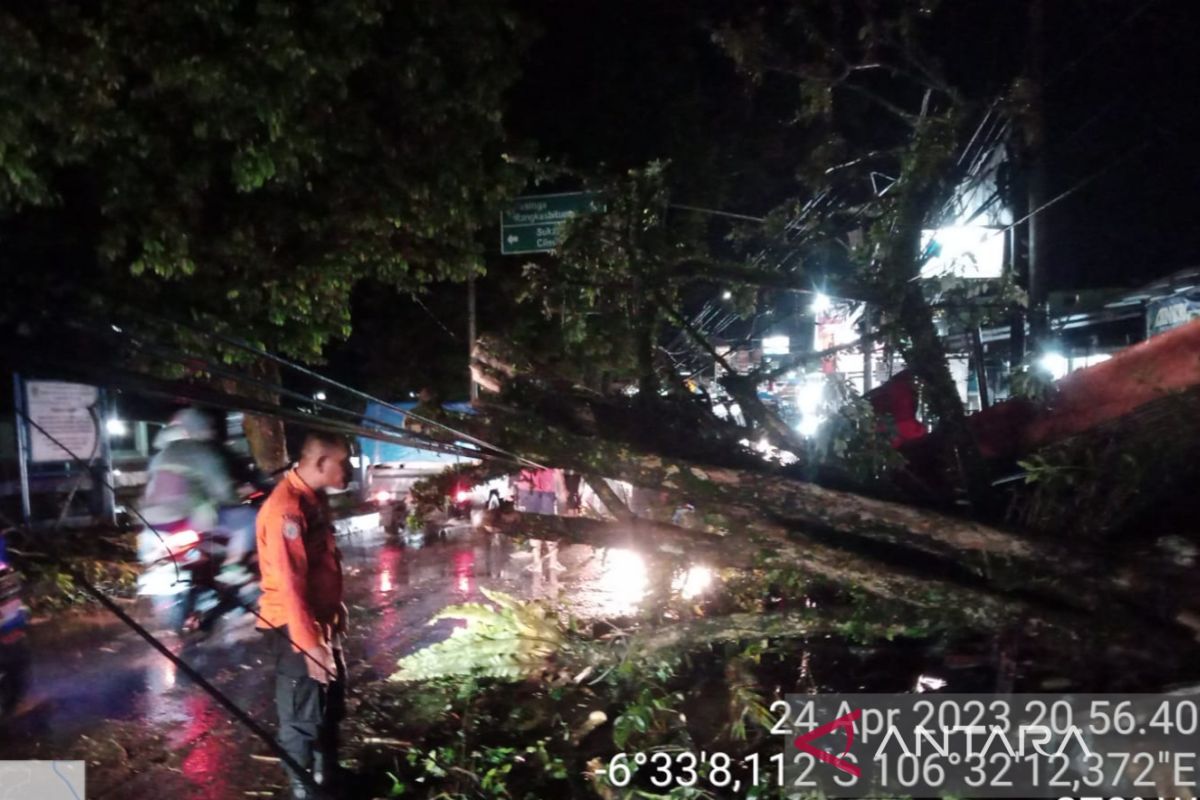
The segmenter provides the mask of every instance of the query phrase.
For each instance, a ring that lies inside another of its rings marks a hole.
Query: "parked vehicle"
[[[22,601],[22,584],[20,576],[7,562],[3,531],[0,533],[0,718],[7,716],[14,710],[24,693],[28,682],[30,655],[27,634],[28,617]]]
[[[478,504],[473,487],[462,485],[453,488],[447,498],[448,513],[451,519],[470,519],[472,512]]]
[[[408,509],[406,499],[406,494],[393,489],[379,487],[369,493],[369,504],[379,513],[379,524],[387,534],[396,534],[404,525]]]
[[[463,482],[453,486],[446,498],[446,505],[449,518],[468,521],[473,527],[481,523],[484,512],[512,506],[512,502],[509,477],[504,476],[476,484]]]

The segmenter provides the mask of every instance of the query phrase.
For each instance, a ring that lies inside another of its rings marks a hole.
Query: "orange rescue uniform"
[[[257,545],[261,572],[260,628],[287,626],[289,637],[297,647],[307,649],[328,641],[327,629],[333,625],[340,610],[343,590],[341,557],[334,540],[332,520],[327,500],[308,486],[293,468],[275,488],[258,513],[256,528]]]

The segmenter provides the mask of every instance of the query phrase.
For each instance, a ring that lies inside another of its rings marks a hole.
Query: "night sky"
[[[1053,281],[1056,288],[1137,284],[1199,262],[1200,234],[1196,213],[1200,212],[1200,165],[1195,144],[1200,140],[1200,116],[1196,109],[1197,61],[1195,52],[1197,3],[1164,1],[1088,3],[1099,8],[1095,13],[1066,14],[1066,7],[1086,4],[1051,3],[1057,44],[1048,68],[1047,109],[1050,128],[1049,155],[1052,197],[1088,176],[1103,171],[1093,182],[1046,213],[1051,232]]]
[[[673,201],[761,216],[793,195],[795,165],[803,156],[802,145],[784,123],[795,103],[789,89],[770,85],[752,91],[711,39],[712,26],[754,8],[753,4],[713,0],[637,2],[630,0],[524,0],[516,6],[540,32],[524,59],[523,76],[510,93],[505,121],[514,145],[587,174],[615,174],[660,158],[673,162]],[[1044,0],[1048,199],[1071,193],[1041,214],[1049,245],[1044,264],[1051,290],[1136,286],[1199,262],[1200,116],[1195,110],[1197,4],[1186,0]],[[364,287],[352,341],[331,351],[332,367],[352,378],[391,371],[398,386],[428,381],[457,392],[458,368],[436,366],[465,352],[465,290],[460,285],[437,288],[420,306],[402,297],[380,299],[379,287]],[[992,96],[1025,64],[1030,53],[1027,1],[995,3],[949,0],[941,4],[930,39],[950,79],[978,99]],[[505,322],[522,257],[487,256],[488,278],[479,284],[481,329]],[[578,189],[580,180],[567,178],[533,191]],[[382,344],[400,334],[402,344]]]
[[[1049,228],[1051,288],[1132,285],[1195,263],[1200,240],[1196,216],[1200,186],[1200,115],[1196,111],[1198,3],[1180,0],[1043,0],[1046,13],[1045,66],[1050,199],[1097,172],[1095,179],[1042,214]],[[707,28],[744,4],[708,2],[528,2],[521,4],[544,31],[528,56],[525,76],[512,95],[508,126],[516,137],[537,141],[540,151],[582,168],[637,166],[655,158],[672,158],[687,176],[675,192],[680,201],[700,205],[735,203],[733,210],[760,215],[788,195],[786,164],[797,156],[771,149],[785,106],[778,98],[751,97],[728,61],[711,43]],[[989,3],[953,0],[941,3],[933,45],[943,57],[948,78],[982,98],[1026,59],[1029,45],[1026,2]],[[722,171],[750,156],[760,161],[760,170],[745,176]],[[730,157],[712,158],[710,148]]]

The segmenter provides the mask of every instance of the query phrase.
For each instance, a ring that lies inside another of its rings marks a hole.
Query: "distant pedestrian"
[[[558,508],[563,516],[578,516],[581,512],[581,475],[571,470],[561,470],[559,475]]]
[[[555,500],[557,481],[557,470],[537,468],[523,470],[518,478],[518,510],[530,513],[553,515],[555,511]]]
[[[403,426],[406,430],[419,434],[427,434],[431,433],[429,426],[422,420],[437,416],[441,409],[440,400],[437,391],[429,386],[424,386],[419,390],[417,402],[410,413],[405,415]]]
[[[338,726],[343,715],[345,670],[341,644],[347,629],[340,553],[336,547],[326,490],[345,488],[348,477],[349,446],[339,437],[314,432],[306,438],[298,464],[280,481],[258,514],[257,539],[262,574],[261,623],[270,643],[276,680],[275,696],[279,720],[279,743],[302,768],[310,771],[316,783],[336,788]],[[300,776],[289,771],[293,799],[306,800],[313,796]]]

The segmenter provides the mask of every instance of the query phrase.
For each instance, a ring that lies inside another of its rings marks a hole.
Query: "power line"
[[[223,342],[251,354],[292,370],[300,374],[369,402],[373,402],[384,408],[446,431],[460,438],[493,451],[513,460],[538,468],[544,468],[542,465],[438,421],[405,409],[335,380],[293,361],[250,344],[236,337],[214,331],[208,331],[189,324],[159,316],[146,314],[151,317],[167,324],[186,329],[205,337]]]
[[[1139,17],[1152,6],[1161,0],[1147,0],[1118,23],[1110,28],[1107,33],[1097,40],[1086,50],[1082,54],[1066,65],[1050,78],[1044,82],[1044,88],[1048,88],[1056,83],[1090,57],[1109,41],[1122,29]]]
[[[325,431],[345,436],[356,436],[408,446],[412,446],[414,439],[412,434],[396,435],[384,430],[291,409],[231,392],[188,383],[173,382],[145,374],[94,363],[86,363],[40,353],[32,364],[43,368],[48,363],[56,367],[56,372],[96,384],[131,389],[145,395],[175,402],[184,400],[227,410],[239,410],[276,418],[302,427]],[[496,456],[450,444],[417,440],[422,448],[474,458],[504,460]],[[32,354],[25,350],[17,355],[17,361],[29,361]]]
[[[431,318],[456,342],[460,341],[451,329],[445,325],[443,321],[432,312],[415,293],[410,295],[414,302]]]
[[[415,445],[426,449],[458,455],[478,456],[478,453],[460,448],[405,429],[400,425],[337,405],[331,402],[310,397],[269,381],[240,373],[217,364],[208,359],[202,358],[176,350],[146,344],[130,337],[130,341],[141,352],[170,364],[175,364],[196,361],[208,372],[241,383],[261,388],[269,392],[293,399],[305,405],[313,405],[352,419],[371,423],[384,431],[392,432],[406,444]]]
[[[1147,140],[1128,150],[1121,156],[1085,177],[1069,188],[1030,212],[1010,225],[994,232],[992,236],[1001,235],[1012,230],[1017,226],[1065,199],[1117,167],[1144,149],[1150,144]]]
[[[715,216],[719,216],[753,222],[760,224],[765,223],[765,218],[738,213],[706,208],[674,203],[669,203],[667,207],[683,210]]]

